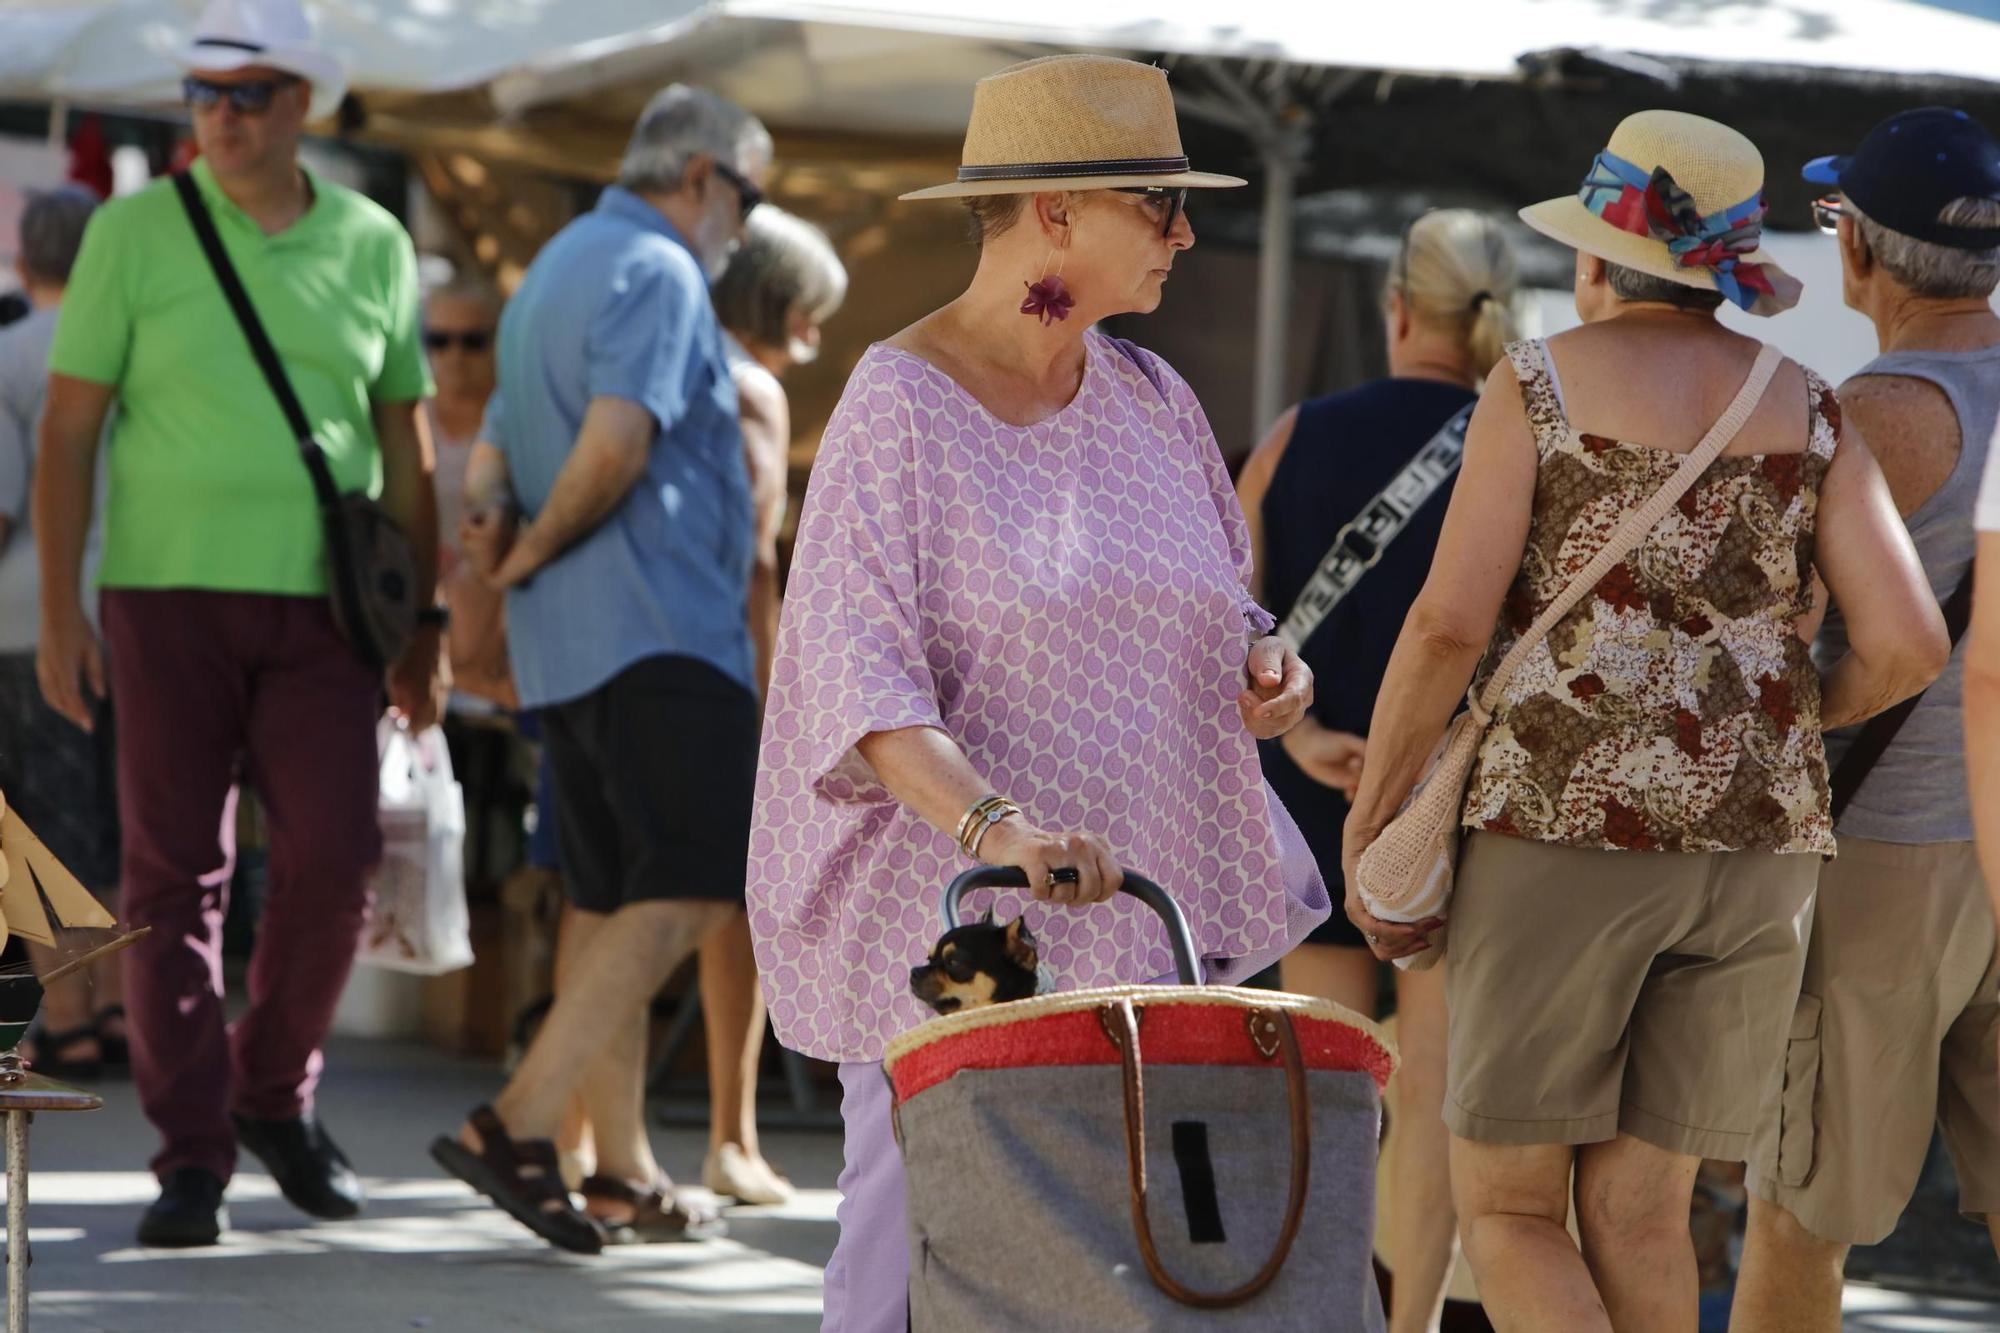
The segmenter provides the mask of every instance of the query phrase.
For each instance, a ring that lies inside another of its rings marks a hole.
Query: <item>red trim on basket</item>
[[[906,1101],[964,1070],[1120,1064],[1120,1057],[1093,1010],[1078,1010],[982,1027],[941,1038],[899,1057],[890,1076],[898,1103]],[[1146,1065],[1278,1066],[1255,1050],[1247,1026],[1248,1009],[1234,1005],[1172,1004],[1142,1008],[1140,1049]],[[1357,1027],[1337,1021],[1293,1014],[1302,1054],[1307,1069],[1366,1072],[1381,1091],[1391,1073],[1392,1056],[1380,1042]]]

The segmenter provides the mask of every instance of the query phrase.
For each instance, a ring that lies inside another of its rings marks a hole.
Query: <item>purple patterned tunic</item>
[[[909,993],[908,975],[941,933],[939,892],[967,863],[952,840],[894,801],[853,748],[867,733],[921,725],[945,729],[989,782],[1046,829],[1091,831],[1177,897],[1217,980],[1238,979],[1280,957],[1330,910],[1316,870],[1291,820],[1262,780],[1255,744],[1235,711],[1248,639],[1273,623],[1244,590],[1251,562],[1246,527],[1211,431],[1191,390],[1163,363],[1142,352],[1167,398],[1116,345],[1092,332],[1078,396],[1055,416],[1025,429],[998,422],[944,373],[912,354],[879,344],[862,357],[826,430],[803,510],[768,704],[749,864],[748,901],[757,954],[780,1040],[812,1056],[841,1061],[879,1061],[889,1040],[930,1015]],[[1130,897],[1085,909],[1046,905],[1015,892],[999,896],[1000,913],[1024,912],[1061,989],[1151,980],[1173,972],[1164,930]]]

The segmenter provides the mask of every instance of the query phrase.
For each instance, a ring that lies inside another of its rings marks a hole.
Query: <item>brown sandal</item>
[[[619,1223],[591,1213],[584,1214],[603,1228],[610,1244],[622,1244],[709,1240],[721,1237],[727,1233],[727,1225],[715,1209],[685,1199],[671,1184],[662,1179],[649,1188],[638,1187],[618,1178],[593,1175],[584,1181],[580,1191],[586,1203],[613,1204],[631,1209],[630,1219]]]
[[[431,1156],[443,1167],[552,1245],[577,1253],[599,1254],[606,1241],[605,1231],[594,1219],[577,1210],[561,1180],[555,1144],[547,1139],[516,1140],[511,1137],[491,1107],[482,1105],[472,1112],[467,1121],[479,1136],[481,1149],[475,1152],[454,1136],[441,1136],[431,1144]]]

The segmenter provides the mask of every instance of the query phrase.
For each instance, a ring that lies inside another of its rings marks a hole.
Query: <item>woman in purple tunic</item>
[[[969,198],[982,242],[978,271],[964,295],[863,356],[827,429],[804,507],[769,699],[748,881],[752,928],[779,1038],[805,1053],[841,1063],[846,1144],[840,1243],[826,1273],[826,1329],[889,1333],[906,1327],[904,1188],[879,1061],[889,1040],[929,1016],[907,983],[939,932],[938,892],[975,860],[1024,868],[1033,889],[999,897],[1001,913],[1025,913],[1061,990],[1156,979],[1173,971],[1165,933],[1130,900],[1110,901],[1128,864],[1164,884],[1183,906],[1212,979],[1240,979],[1281,956],[1329,911],[1310,853],[1261,776],[1255,742],[1290,728],[1311,700],[1311,676],[1245,591],[1251,563],[1246,526],[1203,412],[1183,381],[1152,355],[1089,331],[1098,318],[1155,309],[1173,262],[1195,239],[1181,206],[1185,189],[1242,183],[1186,171],[1164,72],[1119,59],[1075,56],[1028,62],[979,84],[959,184],[922,194]],[[997,794],[1000,818],[955,838],[968,816]]]

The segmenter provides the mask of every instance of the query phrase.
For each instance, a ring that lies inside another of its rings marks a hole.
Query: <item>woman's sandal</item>
[[[60,1081],[91,1081],[100,1077],[103,1067],[103,1043],[94,1022],[60,1032],[40,1030],[30,1036],[35,1054],[27,1062],[35,1073]],[[62,1052],[87,1041],[98,1041],[100,1053],[97,1059],[64,1059]]]
[[[710,1240],[726,1235],[727,1225],[715,1210],[682,1198],[670,1183],[661,1181],[646,1189],[613,1177],[591,1176],[584,1181],[580,1191],[586,1202],[611,1205],[632,1210],[629,1219],[617,1223],[597,1214],[588,1214],[604,1228],[610,1244],[623,1244]]]
[[[431,1155],[446,1171],[464,1182],[552,1245],[580,1254],[599,1254],[606,1242],[605,1231],[594,1219],[577,1210],[561,1180],[555,1144],[549,1139],[512,1139],[491,1106],[481,1105],[467,1119],[482,1144],[477,1152],[454,1136],[441,1136],[431,1144]]]

